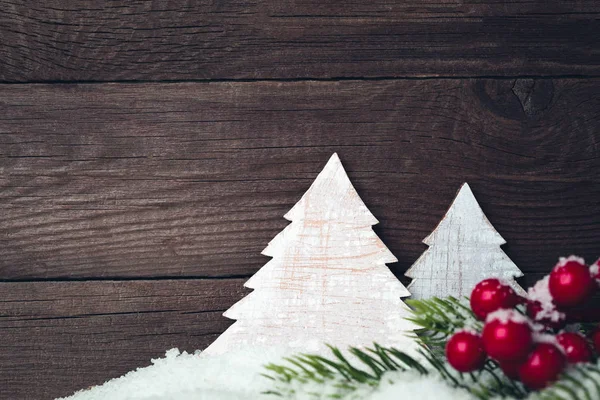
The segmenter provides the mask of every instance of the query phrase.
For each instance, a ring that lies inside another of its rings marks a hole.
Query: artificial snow
[[[534,336],[532,338],[534,343],[541,343],[554,345],[556,347],[565,355],[565,351],[563,347],[559,343],[555,335],[538,332],[534,332],[532,336]]]
[[[512,322],[520,324],[529,324],[528,318],[522,314],[512,309],[500,309],[489,314],[486,318],[486,323],[493,321],[498,320],[503,323]]]
[[[464,390],[450,387],[440,378],[434,375],[425,377],[415,372],[389,372],[384,377],[379,387],[364,399],[375,400],[393,400],[417,398],[420,400],[474,400],[477,398]]]
[[[553,322],[558,322],[564,320],[566,316],[565,314],[557,310],[555,305],[553,302],[553,298],[549,289],[549,277],[547,274],[543,279],[537,281],[535,285],[528,290],[528,299],[532,301],[537,302],[541,305],[541,311],[536,316],[536,320],[540,321],[541,320],[547,319]],[[574,256],[570,256],[569,258],[576,257]]]
[[[600,260],[597,260],[595,263],[590,266],[589,270],[592,277],[596,277],[596,279],[599,283],[600,281]]]
[[[283,364],[284,350],[260,349],[238,351],[217,356],[181,353],[176,349],[169,350],[164,358],[152,360],[152,365],[144,368],[139,368],[119,378],[111,380],[102,385],[81,391],[63,400],[206,400],[274,400],[282,398],[264,393],[275,388],[275,382],[261,375],[268,372],[263,366],[271,362]],[[435,373],[425,377],[415,372],[388,372],[377,387],[364,386],[344,397],[349,400],[396,400],[400,398],[419,398],[419,400],[476,400],[473,396],[464,391],[450,387]],[[324,399],[338,389],[334,385],[339,382],[333,381],[327,385],[313,384],[295,385],[294,394],[283,398],[302,400]]]
[[[261,375],[268,372],[263,366],[271,362],[278,364],[286,364],[283,358],[287,351],[264,348],[257,348],[219,355],[196,354],[181,353],[176,349],[169,350],[164,358],[152,360],[153,365],[130,372],[122,377],[108,381],[103,385],[84,390],[61,400],[256,400],[325,400],[340,392],[339,381],[334,379],[326,384],[296,382],[281,385],[289,390],[281,397],[264,393],[269,390],[277,389],[278,383]],[[378,386],[358,385],[357,389],[335,398],[346,400],[396,400],[403,399],[436,400],[478,400],[464,389],[452,388],[434,371],[427,375],[421,375],[414,371],[390,371],[383,376]],[[586,385],[575,388],[578,398],[584,398],[586,390],[590,393],[598,393],[594,381],[581,376],[580,380],[585,381]],[[544,392],[530,394],[527,400],[540,400],[544,398]],[[569,372],[576,375],[581,374],[572,368]]]
[[[479,330],[469,326],[467,327],[459,328],[454,331],[454,334],[459,333],[466,333],[479,337],[481,336]]]
[[[585,265],[585,261],[584,258],[578,256],[572,255],[571,255],[567,257],[561,257],[560,256],[559,261],[555,267],[556,268],[561,267],[565,265],[569,262],[575,262],[582,265]]]
[[[266,372],[262,366],[272,361],[280,361],[283,352],[265,349],[258,351],[243,351],[212,357],[206,355],[182,353],[177,349],[172,349],[166,352],[165,358],[151,360],[153,365],[143,368],[139,368],[119,378],[113,379],[100,386],[81,391],[67,399],[74,400],[155,400],[163,399],[176,400],[195,399],[193,400],[214,399],[232,400],[243,399],[261,399],[261,392],[271,388],[271,381],[260,376],[259,372]]]

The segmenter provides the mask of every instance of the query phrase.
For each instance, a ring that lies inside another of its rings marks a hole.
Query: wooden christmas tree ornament
[[[423,242],[430,247],[409,269],[405,275],[414,279],[409,286],[413,298],[418,299],[453,296],[455,297],[470,296],[472,290],[477,283],[488,278],[502,278],[520,294],[524,296],[525,292],[513,279],[524,275],[499,246],[507,243],[494,228],[481,209],[468,184],[464,183],[446,214],[436,228]]]
[[[417,348],[417,343],[408,334],[417,327],[405,319],[409,314],[408,308],[399,298],[411,295],[384,264],[398,261],[370,227],[378,222],[365,205],[352,185],[338,157],[335,153],[303,197],[284,217],[292,222],[270,242],[262,254],[273,258],[244,284],[255,290],[223,314],[237,321],[204,351],[210,354],[217,354],[240,348],[254,346],[275,346],[319,353],[329,352],[326,343],[344,349],[350,346],[372,346],[373,342],[411,352]]]

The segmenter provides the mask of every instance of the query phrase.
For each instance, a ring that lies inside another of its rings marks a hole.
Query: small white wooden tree
[[[469,296],[475,285],[482,280],[493,277],[504,279],[519,293],[525,295],[524,291],[513,279],[524,275],[499,246],[507,243],[494,228],[481,209],[468,184],[464,183],[446,214],[436,228],[423,242],[430,247],[409,269],[405,275],[414,279],[409,286],[413,298],[424,299],[435,296],[440,297],[455,296],[453,297]]]
[[[237,321],[206,349],[204,353],[217,354],[248,346],[273,346],[297,349],[304,352],[327,352],[326,343],[344,349],[350,346],[371,346],[374,342],[412,352],[418,347],[408,333],[417,327],[404,319],[410,313],[400,298],[411,295],[405,286],[397,280],[385,264],[398,261],[370,227],[379,221],[371,214],[354,189],[338,157],[335,153],[303,197],[285,216],[291,223],[268,244],[262,254],[274,257],[250,279],[244,285],[255,290],[223,314]]]

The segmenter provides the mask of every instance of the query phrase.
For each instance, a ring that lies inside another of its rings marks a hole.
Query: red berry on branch
[[[564,332],[557,335],[556,339],[559,345],[563,348],[566,358],[569,363],[581,363],[590,362],[592,358],[592,350],[586,338],[580,334],[571,332]]]
[[[519,379],[519,369],[522,363],[520,362],[516,362],[500,361],[499,364],[500,369],[502,370],[506,377],[510,379],[515,380]]]
[[[520,298],[510,286],[495,278],[492,278],[481,281],[476,285],[471,294],[470,301],[471,308],[474,313],[479,319],[484,320],[489,313],[502,309],[514,308],[520,302]]]
[[[571,307],[579,305],[586,301],[591,294],[594,284],[590,273],[590,269],[585,265],[583,259],[573,256],[566,258],[561,258],[559,262],[555,267],[550,274],[549,283],[549,290],[555,304],[560,307]]]
[[[470,372],[483,368],[486,359],[486,355],[483,347],[481,338],[478,334],[465,331],[461,331],[454,334],[447,343],[446,348],[446,356],[449,363],[459,372]]]
[[[600,325],[596,327],[596,328],[592,334],[592,341],[595,349],[598,354],[600,354]]]
[[[547,343],[539,343],[533,350],[519,369],[519,376],[521,381],[529,388],[538,390],[546,387],[557,380],[564,368],[566,363],[565,358],[561,351],[554,345]]]
[[[524,359],[527,355],[532,345],[532,331],[526,317],[513,310],[500,310],[488,315],[484,326],[482,335],[483,345],[485,350],[489,356],[499,361],[511,361],[515,362]]]

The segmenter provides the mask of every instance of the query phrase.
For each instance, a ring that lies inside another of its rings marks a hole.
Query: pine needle
[[[419,359],[397,349],[384,347],[375,342],[371,348],[361,349],[353,347],[347,350],[350,357],[346,357],[339,349],[329,346],[332,356],[328,358],[319,355],[301,354],[286,358],[283,365],[270,364],[265,367],[270,373],[265,375],[274,382],[275,388],[268,393],[283,397],[295,393],[295,385],[310,383],[333,383],[339,392],[328,394],[330,398],[343,398],[364,386],[374,387],[378,386],[388,371],[414,371],[421,375],[435,374],[447,382],[449,386],[461,389],[483,400],[490,400],[499,398],[553,400],[600,400],[600,369],[597,364],[584,364],[571,368],[562,375],[559,381],[541,392],[530,393],[520,382],[509,379],[502,373],[495,361],[488,361],[483,370],[468,374],[459,374],[446,364],[443,352],[444,346],[451,335],[458,330],[467,327],[481,329],[482,323],[475,318],[465,301],[451,297],[443,299],[436,298],[425,300],[406,300],[412,309],[412,316],[408,319],[420,327],[417,338],[422,345]]]

